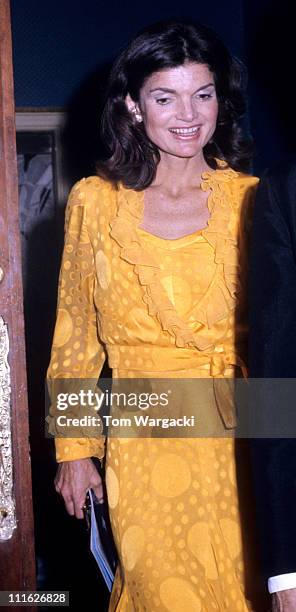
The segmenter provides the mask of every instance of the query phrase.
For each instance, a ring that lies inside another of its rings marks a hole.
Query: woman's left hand
[[[56,491],[63,497],[67,511],[70,515],[74,515],[79,519],[83,518],[83,507],[85,503],[86,493],[88,489],[92,488],[100,503],[103,503],[103,492],[102,479],[90,457],[71,461],[66,461],[59,464],[58,470],[54,481]]]

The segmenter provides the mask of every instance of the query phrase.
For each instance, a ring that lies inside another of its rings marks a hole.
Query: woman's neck
[[[200,185],[201,176],[204,171],[210,170],[210,168],[202,155],[198,158],[184,158],[176,157],[167,154],[161,153],[161,158],[157,168],[156,176],[151,186],[152,187],[162,187],[162,189],[169,191],[173,194],[179,193],[191,187],[195,187]]]

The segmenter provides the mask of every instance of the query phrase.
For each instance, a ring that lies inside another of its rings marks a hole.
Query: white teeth
[[[198,127],[194,127],[190,128],[170,128],[170,131],[174,133],[179,134],[187,135],[194,134],[198,132],[200,128]]]

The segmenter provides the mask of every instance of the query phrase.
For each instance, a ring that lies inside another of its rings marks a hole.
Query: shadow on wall
[[[81,178],[89,175],[96,174],[95,167],[96,160],[106,156],[106,151],[100,139],[99,133],[101,117],[103,109],[108,78],[111,66],[109,63],[101,65],[92,73],[87,78],[79,87],[73,96],[69,101],[66,111],[67,116],[65,128],[62,137],[63,152],[65,157],[65,170],[67,179],[71,185]]]
[[[260,165],[265,161],[263,167],[279,160],[280,158],[295,152],[296,131],[295,112],[295,99],[292,91],[295,71],[295,28],[294,5],[287,0],[269,0],[263,9],[259,3],[259,6],[249,25],[248,50],[247,48],[250,79],[251,99],[251,108],[253,131],[256,137]]]
[[[30,438],[32,469],[36,556],[38,589],[45,590],[68,590],[70,594],[70,611],[79,611],[86,605],[89,612],[103,611],[108,609],[108,594],[95,562],[89,549],[89,533],[87,533],[85,521],[80,521],[67,514],[63,502],[54,490],[54,478],[56,470],[53,441],[45,438],[44,411],[45,396],[44,381],[49,360],[51,340],[54,325],[59,255],[57,242],[56,223],[52,219],[35,226],[29,237],[27,255],[28,277],[25,296],[26,341],[29,403],[30,413]]]
[[[24,265],[26,281],[24,301],[25,307],[26,340],[32,469],[38,588],[50,590],[70,590],[70,610],[81,610],[85,604],[89,612],[107,610],[109,597],[95,562],[89,550],[89,535],[86,531],[85,522],[67,516],[63,502],[55,492],[53,481],[56,470],[52,440],[44,439],[44,381],[50,357],[50,351],[55,320],[58,274],[60,266],[63,218],[54,219],[53,209],[47,219],[36,223],[28,235]],[[89,77],[69,102],[67,121],[62,139],[63,157],[66,162],[65,173],[70,185],[82,177],[95,173],[95,160],[105,154],[99,140],[99,123],[102,110],[108,70],[107,65]],[[105,365],[103,375],[107,377],[109,371]]]

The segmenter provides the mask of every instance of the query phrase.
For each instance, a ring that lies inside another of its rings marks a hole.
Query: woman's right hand
[[[100,503],[104,502],[102,480],[94,464],[90,458],[78,459],[80,460],[67,461],[60,463],[57,472],[54,483],[56,491],[63,496],[67,512],[71,515],[74,515],[78,518],[83,518],[83,507],[85,503],[86,493],[89,488],[93,490]]]

